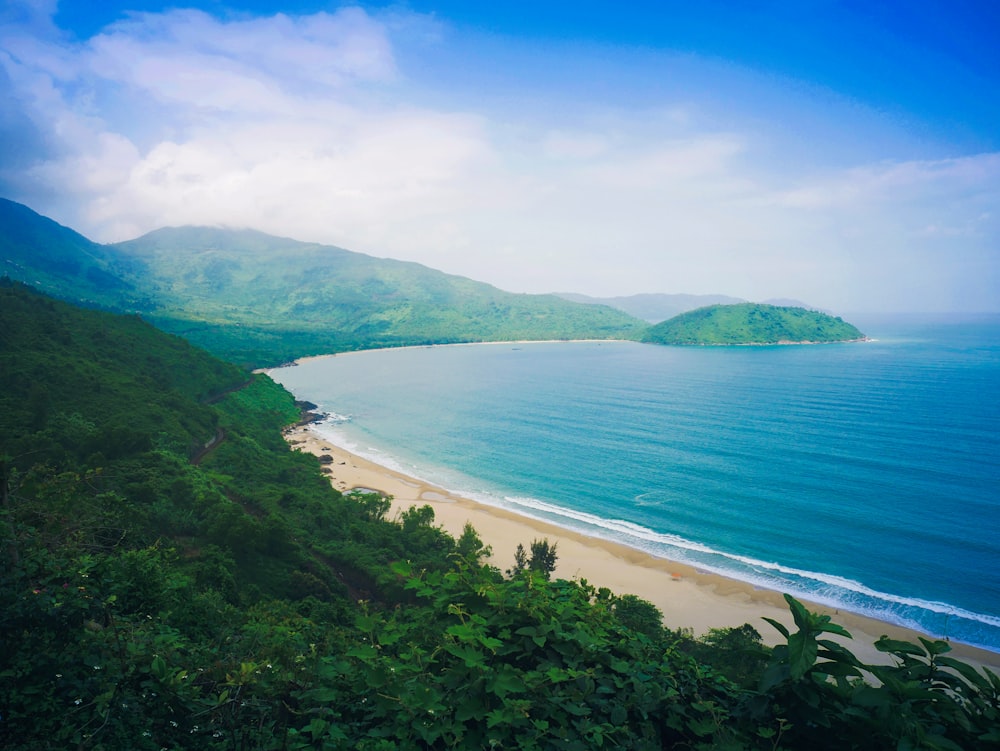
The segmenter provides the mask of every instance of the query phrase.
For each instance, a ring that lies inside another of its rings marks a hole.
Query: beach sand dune
[[[698,637],[712,628],[736,627],[748,622],[760,632],[766,644],[774,644],[782,639],[775,629],[761,619],[768,616],[792,629],[792,617],[781,594],[653,556],[626,546],[588,536],[455,495],[448,491],[372,462],[336,446],[308,425],[290,429],[285,436],[295,448],[325,457],[323,467],[335,488],[343,492],[359,489],[374,490],[394,498],[390,517],[416,505],[429,505],[434,509],[436,523],[454,536],[460,536],[466,523],[471,523],[485,544],[493,548],[490,563],[504,570],[512,565],[517,544],[529,545],[535,539],[546,538],[557,545],[558,558],[555,576],[569,579],[584,579],[596,587],[606,587],[617,594],[633,594],[654,604],[663,612],[666,627],[690,629]],[[811,610],[828,614],[854,636],[847,646],[862,660],[871,663],[888,662],[887,657],[872,646],[880,635],[916,642],[919,633],[880,621],[806,602]],[[953,642],[953,655],[970,663],[1000,671],[1000,654]]]

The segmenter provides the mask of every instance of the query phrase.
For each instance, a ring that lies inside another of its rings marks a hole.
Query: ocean
[[[847,344],[713,348],[656,346],[625,342],[512,343],[382,350],[338,355],[271,371],[272,378],[332,415],[319,428],[330,440],[361,455],[472,498],[760,586],[1000,652],[1000,316],[896,316],[853,319],[875,341]]]

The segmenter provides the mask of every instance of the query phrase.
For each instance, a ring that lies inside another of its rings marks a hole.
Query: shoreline
[[[459,342],[449,342],[422,344],[378,347],[304,356],[279,365],[260,368],[256,372],[266,373],[271,370],[297,366],[302,363],[335,357],[365,353],[446,347],[461,347],[491,345],[557,344],[562,343],[609,343],[613,344],[626,342],[641,343],[636,340],[616,339],[557,339],[537,340],[533,339]]]
[[[459,347],[489,345],[509,345],[571,343],[622,343],[653,344],[657,346],[698,347],[756,347],[779,346],[809,346],[829,344],[871,343],[879,340],[866,336],[860,338],[845,340],[814,341],[743,342],[739,343],[652,343],[631,339],[594,339],[500,340],[440,343],[378,347],[304,356],[278,365],[262,367],[254,371],[264,373],[273,370],[297,366],[302,363],[334,357],[356,354],[387,351],[434,348],[439,347]]]
[[[776,630],[761,618],[768,617],[792,628],[792,617],[781,593],[661,558],[619,543],[591,536],[473,500],[353,454],[320,434],[312,422],[291,427],[284,434],[291,447],[322,457],[322,468],[334,487],[344,493],[358,488],[393,496],[390,518],[415,505],[429,505],[434,509],[435,523],[457,538],[468,521],[493,553],[486,561],[502,570],[512,565],[516,546],[544,537],[559,547],[555,576],[568,579],[584,579],[596,587],[606,587],[618,595],[633,594],[656,605],[662,611],[666,627],[691,629],[695,638],[704,635],[710,628],[737,627],[749,622],[771,647],[782,639]],[[854,640],[841,640],[862,662],[887,664],[892,659],[874,648],[873,643],[882,635],[915,643],[918,636],[933,637],[883,621],[802,600],[811,611],[827,614],[852,634]],[[978,667],[986,666],[1000,673],[1000,653],[951,641],[951,655]]]

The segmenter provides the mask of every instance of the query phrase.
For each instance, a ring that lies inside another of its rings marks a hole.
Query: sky
[[[792,297],[835,312],[1000,312],[1000,3],[989,0],[764,0],[681,2],[460,2],[454,0],[351,4],[313,1],[0,0],[0,193],[103,243],[130,239],[162,226],[199,225],[241,227],[422,264],[520,293],[575,292],[601,297],[647,293],[725,294],[752,300]]]

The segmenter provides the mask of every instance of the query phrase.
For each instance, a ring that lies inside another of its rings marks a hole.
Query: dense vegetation
[[[650,343],[684,345],[725,345],[836,342],[864,339],[864,335],[854,326],[838,318],[819,312],[797,307],[783,307],[750,303],[728,305],[713,305],[685,313],[649,328],[643,336],[641,341]]]
[[[0,274],[29,284],[55,297],[72,300],[81,304],[133,309],[148,304],[135,287],[124,279],[124,270],[116,266],[114,253],[108,248],[93,242],[78,233],[36,213],[26,206],[0,198]]]
[[[314,457],[289,449],[280,431],[300,414],[290,395],[263,375],[252,376],[134,318],[80,310],[6,281],[0,290],[0,745],[12,749],[534,749],[1000,749],[1000,678],[948,658],[945,642],[881,642],[897,664],[867,667],[825,636],[843,630],[788,598],[796,626],[772,652],[763,648],[753,626],[713,631],[700,641],[664,627],[655,606],[633,597],[550,576],[558,551],[543,540],[507,553],[513,565],[506,573],[483,563],[485,550],[473,528],[455,540],[436,527],[430,506],[387,519],[388,501],[375,495],[342,497],[324,477]]]
[[[576,304],[552,295],[512,294],[478,282],[436,271],[418,264],[375,258],[343,249],[270,236],[259,232],[200,228],[165,228],[124,244],[100,246],[16,203],[0,199],[0,257],[6,262],[1,272],[63,299],[142,314],[149,321],[227,359],[245,365],[272,365],[306,355],[386,346],[527,339],[638,338],[645,324],[610,307]]]

